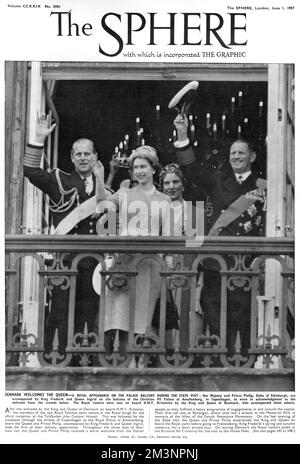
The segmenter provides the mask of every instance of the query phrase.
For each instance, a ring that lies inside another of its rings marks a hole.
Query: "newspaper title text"
[[[224,15],[214,12],[166,13],[164,17],[154,12],[143,14],[136,12],[118,13],[109,11],[100,18],[100,41],[98,45],[99,53],[108,57],[114,57],[120,54],[126,46],[134,46],[138,38],[139,46],[144,39],[146,45],[154,46],[164,44],[170,46],[209,46],[218,45],[226,49],[230,49],[236,46],[247,46],[246,32],[247,20],[246,13],[228,13]],[[88,37],[93,35],[94,26],[90,22],[83,23],[72,17],[72,10],[60,12],[52,11],[50,14],[56,22],[56,35],[62,37],[84,36]]]

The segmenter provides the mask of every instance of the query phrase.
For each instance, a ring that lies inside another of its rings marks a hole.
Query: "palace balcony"
[[[293,239],[285,238],[206,237],[202,246],[188,246],[183,238],[151,237],[140,238],[81,236],[13,235],[6,237],[6,389],[13,390],[108,390],[284,391],[294,391],[294,343],[293,314],[294,300]],[[134,328],[136,294],[136,282],[141,262],[154,262],[160,267],[161,287],[156,326],[149,315],[146,334],[136,334]],[[100,263],[97,284],[100,295],[97,317],[93,328],[84,320],[80,332],[76,326],[76,287],[79,262],[90,257]],[[218,322],[219,329],[214,333],[197,305],[199,278],[202,264],[208,261],[214,263],[221,283],[216,288],[219,303]],[[115,330],[108,350],[105,329],[106,296],[108,292],[128,292],[130,304],[127,340],[122,346],[122,332]],[[58,329],[55,330],[50,351],[45,350],[45,329],[51,308],[51,293],[58,288],[66,293],[68,308],[66,346],[61,351]],[[239,323],[231,325],[230,297],[237,290],[248,295],[249,334],[239,330]],[[178,308],[179,318],[178,329],[166,330],[168,299],[170,291]],[[268,295],[268,281],[276,278],[278,295]],[[131,256],[128,267],[124,266],[122,256]],[[115,260],[112,268],[108,264],[109,258]],[[246,350],[244,337],[248,339]]]

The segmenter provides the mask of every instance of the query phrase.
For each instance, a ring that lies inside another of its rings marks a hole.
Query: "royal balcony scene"
[[[295,149],[294,65],[279,63],[136,63],[8,61],[5,68],[5,141],[5,241],[6,389],[11,390],[43,390],[294,391],[295,335],[294,237]],[[137,225],[143,233],[131,232]]]

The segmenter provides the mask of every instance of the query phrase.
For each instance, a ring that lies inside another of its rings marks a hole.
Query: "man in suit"
[[[49,171],[40,168],[44,142],[56,125],[50,127],[48,115],[43,114],[37,118],[35,144],[28,144],[24,159],[24,174],[31,183],[48,195],[50,212],[51,211],[56,234],[64,234],[75,235],[85,234],[96,235],[96,220],[92,216],[96,208],[95,193],[96,182],[99,175],[103,175],[103,166],[97,163],[97,154],[92,141],[84,138],[76,140],[73,144],[71,152],[71,158],[75,170],[69,174],[57,169]],[[83,332],[86,322],[89,332],[95,331],[95,321],[99,303],[99,298],[92,285],[92,277],[97,261],[91,257],[86,257],[78,263],[78,274],[76,282],[75,332]],[[56,329],[58,330],[59,352],[63,353],[67,344],[68,326],[68,310],[69,290],[65,290],[54,284],[51,291],[50,306],[50,311],[46,320],[45,343],[45,353],[49,354],[52,350],[53,339]],[[72,258],[69,254],[64,261],[64,266],[69,267]]]
[[[252,171],[251,166],[255,159],[255,153],[248,142],[244,140],[235,140],[230,147],[228,170],[217,170],[210,172],[202,168],[198,163],[187,135],[188,120],[185,114],[179,114],[174,122],[178,136],[178,140],[175,144],[177,159],[185,178],[189,180],[195,191],[204,191],[211,196],[214,211],[211,230],[208,235],[235,236],[256,236],[263,235],[264,231],[265,201],[265,191],[266,183],[263,179],[259,179]],[[242,346],[242,354],[246,354],[250,344],[250,302],[251,290],[244,287],[235,286],[233,290],[227,290],[227,346],[230,354],[234,353],[237,334],[239,330]],[[208,325],[211,334],[220,335],[220,308],[221,300],[220,289],[221,282],[216,261],[208,259],[203,262],[204,282],[201,303],[204,313],[204,331]],[[232,264],[229,257],[225,257],[230,268]]]

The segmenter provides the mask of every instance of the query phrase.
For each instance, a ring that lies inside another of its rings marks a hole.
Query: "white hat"
[[[194,100],[199,83],[198,81],[192,81],[187,84],[180,90],[179,90],[169,103],[168,108],[171,109],[175,108],[180,113],[188,113],[190,107]]]

